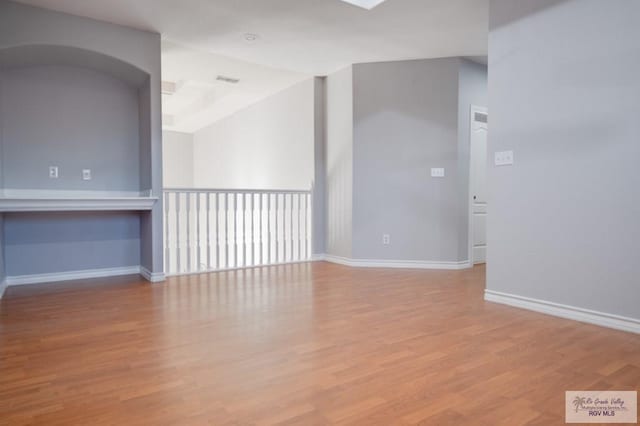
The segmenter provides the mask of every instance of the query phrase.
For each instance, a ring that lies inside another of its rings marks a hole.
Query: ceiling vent
[[[174,95],[177,89],[177,84],[174,82],[166,81],[162,81],[161,84],[161,93],[164,95]]]
[[[238,79],[220,75],[218,75],[216,79],[218,81],[220,81],[232,84],[237,84],[240,80]]]

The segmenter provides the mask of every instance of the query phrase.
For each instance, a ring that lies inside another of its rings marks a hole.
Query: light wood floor
[[[472,425],[564,424],[564,391],[595,389],[637,390],[640,386],[640,336],[483,302],[484,267],[463,271],[427,271],[355,269],[324,263],[285,266],[170,279],[166,284],[151,285],[135,277],[9,288],[0,305],[0,424],[87,425],[315,425],[336,424],[389,425],[393,424]]]

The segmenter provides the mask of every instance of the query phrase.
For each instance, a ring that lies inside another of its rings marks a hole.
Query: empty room
[[[0,425],[503,425],[636,424],[640,375],[640,97],[640,1],[629,0],[0,0]]]

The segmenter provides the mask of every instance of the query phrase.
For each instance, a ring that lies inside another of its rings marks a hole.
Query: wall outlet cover
[[[49,178],[53,179],[57,179],[59,176],[58,166],[50,166],[49,169]]]
[[[445,169],[443,168],[431,168],[431,177],[445,177]]]
[[[513,151],[501,151],[499,152],[495,152],[494,157],[494,162],[496,166],[500,166],[513,165],[514,161],[514,155]]]
[[[91,170],[89,169],[83,169],[82,172],[82,179],[85,180],[91,180]]]

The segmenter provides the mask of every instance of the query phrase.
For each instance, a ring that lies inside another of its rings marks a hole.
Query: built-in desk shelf
[[[73,211],[138,211],[151,210],[158,199],[147,192],[122,192],[100,191],[52,191],[30,190],[5,190],[0,192],[0,212],[36,212]]]

